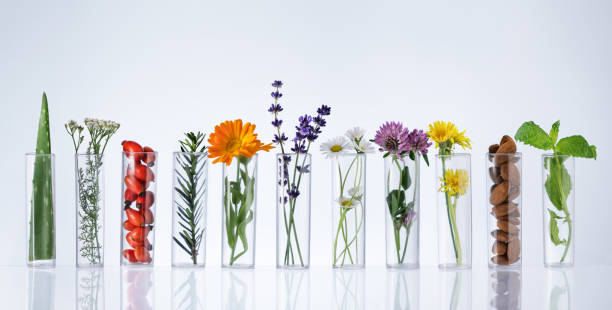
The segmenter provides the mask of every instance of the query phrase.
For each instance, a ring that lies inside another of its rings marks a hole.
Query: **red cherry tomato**
[[[123,226],[126,230],[130,231],[134,230],[137,226],[136,226],[129,222],[129,220],[127,220],[123,222]]]
[[[138,198],[138,194],[133,192],[128,188],[127,190],[126,188],[124,195],[125,201],[130,202],[134,201]]]
[[[135,177],[130,175],[126,175],[124,179],[125,184],[127,188],[128,189],[132,192],[140,194],[141,193],[145,190],[145,185]]]
[[[137,242],[144,242],[147,238],[147,236],[150,230],[150,228],[146,227],[138,227],[136,228],[130,232],[126,238],[128,237],[133,240]]]
[[[137,241],[133,239],[133,235],[130,233],[129,232],[126,236],[126,240],[127,242],[132,248],[141,247],[145,244],[142,242]]]
[[[144,218],[142,214],[136,210],[131,208],[129,208],[125,210],[128,220],[129,223],[138,228],[144,224]]]
[[[149,166],[153,166],[156,159],[154,152],[154,151],[151,147],[145,146],[143,150],[148,153],[142,158],[142,161],[148,165]]]
[[[144,208],[142,212],[143,213],[144,221],[145,224],[153,224],[154,220],[153,212],[146,208]]]
[[[134,250],[130,249],[127,249],[123,251],[123,257],[129,261],[130,263],[134,263],[138,261],[135,256]]]
[[[136,164],[133,171],[136,178],[143,182],[150,182],[154,181],[155,177],[153,170],[146,166],[141,164]]]
[[[137,199],[136,198],[136,202],[139,208],[149,209],[154,203],[155,202],[154,195],[151,191],[146,191],[143,195],[139,195]]]
[[[123,150],[126,154],[126,156],[135,160],[136,161],[138,161],[142,159],[143,154],[139,154],[143,152],[143,148],[137,142],[131,141],[124,141],[122,142]]]
[[[151,262],[151,259],[149,251],[143,247],[138,247],[134,249],[134,254],[136,259],[140,262],[147,263]]]

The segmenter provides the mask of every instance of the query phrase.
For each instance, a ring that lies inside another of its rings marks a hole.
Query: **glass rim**
[[[196,155],[200,156],[203,155],[207,155],[210,153],[208,152],[188,152],[176,151],[172,153],[174,154],[172,155],[185,154]]]
[[[518,156],[522,156],[523,153],[522,152],[508,153],[494,153],[486,152],[485,155],[490,155],[494,156],[499,155],[510,156],[514,155]]]
[[[560,157],[564,158],[573,157],[573,156],[562,154],[546,153],[541,155],[543,156],[541,157]]]
[[[153,154],[157,155],[158,153],[157,151],[149,152],[131,152],[121,151],[122,154]]]
[[[73,155],[78,156],[100,156],[105,154],[103,153],[94,153],[90,154],[86,153],[76,153]]]
[[[299,153],[292,152],[290,153],[284,153],[284,154],[280,152],[277,152],[276,154],[277,158],[279,156],[284,156],[282,155],[289,156],[295,156]],[[313,155],[310,153],[300,153],[298,154],[311,156]]]
[[[446,155],[438,154],[434,155],[437,157],[435,158],[440,158],[445,157],[443,158],[452,157],[467,157],[471,156],[471,153],[453,153],[455,154]]]
[[[28,152],[24,154],[26,155],[25,156],[35,157],[37,156],[41,156],[54,157],[55,155],[55,153],[40,153],[32,152]]]

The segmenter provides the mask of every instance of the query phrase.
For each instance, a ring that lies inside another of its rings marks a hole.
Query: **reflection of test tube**
[[[489,301],[490,309],[503,310],[508,310],[521,309],[521,272],[518,270],[497,270],[490,272],[489,285]]]
[[[337,269],[333,271],[334,273],[333,291],[334,297],[334,309],[365,309],[365,280],[364,282],[365,275],[364,270],[347,270]]]
[[[188,269],[178,268],[172,268],[172,310],[186,309],[195,310],[205,309],[205,275],[204,270],[193,268]]]
[[[154,294],[152,278],[153,278],[153,271],[145,269],[132,269],[128,267],[127,269],[122,269],[123,277],[122,282],[122,309],[127,310],[150,310],[154,308]]]
[[[573,308],[572,297],[571,279],[572,271],[560,271],[548,269],[547,271],[548,277],[547,285],[548,289],[548,294],[547,307],[544,309],[559,310],[568,310]]]
[[[472,309],[471,294],[471,270],[462,270],[460,271],[441,271],[440,276],[441,274],[442,279],[440,283],[441,287],[442,295],[440,309],[447,309],[456,310],[463,309],[470,310]]]
[[[48,310],[55,309],[55,270],[47,270],[29,269],[29,291],[28,310]]]
[[[277,279],[276,283],[277,293],[277,300],[276,309],[290,310],[305,309],[310,309],[310,275],[308,271],[302,270],[279,269],[277,272]]]
[[[232,270],[228,269],[223,269],[222,274],[223,301],[222,309],[238,310],[255,309],[254,276],[254,271],[249,269]]]
[[[387,273],[387,286],[386,309],[419,309],[419,289],[420,281],[419,270],[400,270],[402,269],[393,270],[389,269]]]
[[[77,269],[76,288],[77,292],[76,297],[76,309],[91,310],[105,309],[104,302],[104,269],[96,268],[86,269]]]

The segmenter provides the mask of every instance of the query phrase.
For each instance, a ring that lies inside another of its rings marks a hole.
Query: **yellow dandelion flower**
[[[471,140],[465,136],[465,130],[459,133],[458,131],[457,134],[451,138],[452,142],[453,143],[459,145],[464,149],[468,148],[471,149]]]
[[[429,131],[426,132],[430,139],[436,143],[436,149],[439,144],[449,141],[458,134],[457,128],[454,124],[450,122],[441,121],[437,121],[429,125]]]
[[[464,195],[469,187],[469,176],[467,171],[463,169],[457,169],[455,170],[451,169],[446,170],[443,178],[440,178],[441,183],[440,192],[448,192],[450,196],[459,195]]]

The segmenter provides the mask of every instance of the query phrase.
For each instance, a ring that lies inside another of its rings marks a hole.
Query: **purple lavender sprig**
[[[285,154],[284,147],[284,142],[288,140],[287,136],[281,131],[281,127],[283,122],[282,120],[278,118],[279,113],[283,111],[283,109],[279,102],[279,100],[282,96],[280,89],[283,85],[282,81],[276,79],[271,85],[276,89],[270,94],[274,98],[274,102],[267,111],[273,114],[274,118],[272,125],[276,128],[277,132],[274,136],[272,142],[279,145],[283,154]]]

